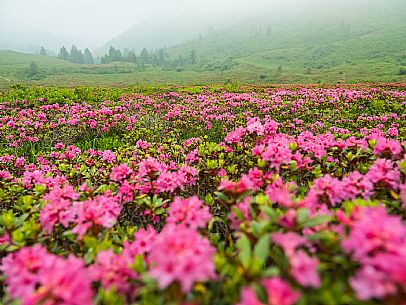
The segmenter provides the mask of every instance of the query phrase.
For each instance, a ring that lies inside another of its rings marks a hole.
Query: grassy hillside
[[[234,82],[247,83],[326,83],[371,81],[376,82],[406,82],[406,41],[404,37],[406,25],[402,12],[405,5],[400,1],[390,0],[397,5],[393,9],[366,15],[349,12],[344,18],[341,14],[320,16],[315,12],[316,19],[312,14],[297,21],[293,19],[285,20],[281,16],[273,18],[265,17],[247,21],[218,32],[213,32],[197,39],[166,49],[166,61],[172,65],[155,66],[150,64],[115,63],[102,65],[85,65],[75,64],[52,57],[32,55],[8,51],[0,51],[0,88],[17,82],[21,83],[69,86],[81,85],[124,86],[135,84],[202,84]],[[34,76],[29,73],[29,66],[33,60],[39,69]],[[194,63],[182,64],[192,52],[197,55]]]
[[[194,49],[204,69],[210,69],[214,63],[226,70],[245,72],[250,70],[256,82],[255,77],[271,82],[332,82],[341,81],[345,82],[362,81],[398,81],[405,80],[404,75],[399,75],[400,70],[406,68],[406,41],[403,36],[406,31],[406,23],[401,13],[392,13],[359,18],[349,17],[345,18],[337,17],[326,19],[319,22],[304,21],[286,24],[282,21],[266,20],[254,20],[230,28],[225,31],[213,34],[175,47],[169,50],[171,56],[175,58],[180,55],[187,56]]]

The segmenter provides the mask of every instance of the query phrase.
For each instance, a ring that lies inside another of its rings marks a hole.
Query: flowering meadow
[[[15,87],[0,94],[0,304],[45,305],[136,304],[145,305],[214,305],[377,304],[393,305],[406,303],[406,84],[363,85],[334,86],[212,87],[121,89],[78,88],[72,89]]]

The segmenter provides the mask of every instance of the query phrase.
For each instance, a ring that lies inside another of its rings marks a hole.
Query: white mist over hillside
[[[41,46],[57,52],[62,43],[68,47],[73,43],[80,48],[88,47],[94,50],[104,46],[101,50],[105,49],[111,44],[121,48],[156,48],[176,44],[195,37],[213,29],[217,30],[228,26],[260,15],[283,20],[296,20],[323,16],[348,15],[356,16],[359,11],[364,13],[370,9],[383,12],[391,7],[393,3],[400,4],[405,1],[395,0],[236,0],[72,0],[0,0],[0,48],[7,49],[30,50]]]

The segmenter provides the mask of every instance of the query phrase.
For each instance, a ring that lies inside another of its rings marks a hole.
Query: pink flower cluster
[[[258,168],[254,167],[248,171],[248,174],[242,174],[241,178],[237,182],[231,181],[226,178],[222,180],[218,188],[219,190],[223,190],[228,193],[232,195],[236,195],[237,196],[242,194],[247,191],[257,191],[264,185],[264,181],[267,177]]]
[[[178,189],[183,189],[187,186],[194,185],[196,181],[197,171],[194,167],[184,165],[179,168],[173,163],[167,165],[151,157],[150,157],[140,162],[138,171],[135,175],[134,180],[135,180],[134,189],[139,191],[142,194],[152,193],[157,194],[166,192],[171,193]]]
[[[22,305],[33,305],[37,304],[58,305],[89,305],[93,304],[92,298],[93,294],[91,284],[93,280],[91,274],[84,265],[82,260],[71,255],[66,259],[49,253],[41,246],[37,244],[31,248],[25,247],[18,251],[10,254],[3,258],[1,265],[1,270],[6,277],[7,293],[14,298],[21,299]]]
[[[195,230],[183,226],[167,224],[162,232],[161,232],[153,243],[148,258],[151,264],[149,275],[157,280],[160,288],[162,289],[176,281],[180,283],[182,289],[185,293],[191,290],[192,286],[195,282],[200,282],[215,278],[215,269],[213,259],[215,249],[206,238],[201,237]]]
[[[124,293],[130,295],[134,294],[134,286],[130,282],[131,279],[135,279],[139,276],[129,267],[130,263],[125,255],[115,254],[112,249],[110,249],[98,253],[95,263],[89,268],[94,280],[99,281],[105,289],[109,289],[115,287],[119,293]]]
[[[108,191],[103,195],[84,201],[74,201],[80,197],[69,184],[65,184],[62,188],[56,187],[43,197],[47,203],[40,213],[40,222],[42,227],[48,234],[52,232],[56,224],[60,223],[66,228],[72,223],[74,226],[72,232],[78,234],[78,238],[81,239],[89,228],[97,229],[99,227],[111,228],[115,223],[121,211],[121,207],[117,198]]]
[[[342,241],[342,246],[345,252],[349,253],[360,264],[360,268],[350,280],[350,284],[356,292],[359,299],[363,300],[367,300],[371,298],[381,298],[398,293],[398,289],[402,289],[406,293],[406,226],[399,216],[388,215],[384,207],[380,206],[375,208],[369,207],[355,210],[352,224],[350,221],[350,234]]]
[[[211,215],[209,211],[209,207],[202,201],[196,196],[185,199],[179,198],[181,197],[176,197],[170,206],[168,216],[166,220],[167,223],[182,224],[193,229],[202,228],[206,227],[207,222],[211,219]]]
[[[277,277],[263,279],[261,282],[266,291],[268,300],[266,304],[267,305],[292,305],[298,301],[300,296],[300,293],[293,290],[286,281],[278,277]],[[241,298],[240,302],[235,305],[266,305],[259,301],[254,290],[249,287],[244,287],[241,292]]]
[[[305,238],[297,234],[292,232],[288,233],[279,233],[273,233],[272,236],[273,241],[279,245],[284,249],[285,255],[289,258],[292,276],[299,284],[303,286],[308,287],[318,288],[321,284],[319,275],[317,271],[319,264],[318,259],[314,257],[310,257],[305,251],[300,249],[301,247],[305,247],[309,248],[310,244]]]

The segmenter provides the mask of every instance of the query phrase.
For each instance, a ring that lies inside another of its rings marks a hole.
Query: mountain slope
[[[180,56],[187,56],[193,49],[203,70],[213,66],[223,66],[222,70],[230,74],[234,71],[250,71],[263,79],[273,82],[288,82],[302,80],[314,81],[323,80],[332,81],[336,80],[349,81],[375,80],[380,77],[389,80],[405,79],[399,73],[400,69],[405,69],[406,61],[406,22],[404,16],[406,9],[405,5],[400,1],[393,1],[393,7],[381,12],[377,6],[375,11],[370,11],[366,14],[351,12],[344,15],[337,11],[335,15],[327,16],[312,15],[295,20],[289,19],[284,21],[283,17],[258,18],[233,26],[227,29],[174,47],[167,50],[168,57],[174,59]]]
[[[57,35],[48,32],[26,28],[22,28],[17,24],[8,24],[5,26],[0,28],[0,49],[4,50],[8,50],[38,54],[41,46],[44,46],[48,50],[56,54],[63,45],[69,49],[70,49],[71,45],[75,45],[79,48],[92,47],[87,43],[74,38]]]

